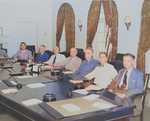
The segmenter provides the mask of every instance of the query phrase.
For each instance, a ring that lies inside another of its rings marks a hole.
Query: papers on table
[[[103,88],[97,85],[91,85],[86,88],[84,89],[87,90],[101,90]]]
[[[34,77],[30,75],[28,76],[16,76],[20,79],[26,78],[30,78]]]
[[[53,67],[49,66],[41,66],[42,71],[43,70],[50,69]]]
[[[31,84],[25,85],[30,88],[34,88],[45,87],[47,85],[40,83],[33,83],[35,84]]]
[[[84,97],[82,98],[90,101],[91,101],[101,96],[99,95],[92,94]]]
[[[17,85],[17,83],[13,81],[9,81],[14,85]]]
[[[71,112],[77,111],[81,110],[81,108],[71,103],[67,104],[61,105],[62,107]]]
[[[42,103],[42,101],[38,99],[30,99],[28,100],[20,102],[26,106],[29,106],[36,105],[40,103]]]
[[[78,90],[74,90],[73,92],[81,94],[87,94],[89,92],[84,89],[80,89]]]
[[[8,94],[18,92],[18,90],[16,89],[5,89],[0,91],[3,92],[1,93]]]
[[[32,67],[28,67],[26,68],[24,69],[26,70],[31,70]]]
[[[110,108],[114,105],[111,104],[108,104],[100,102],[95,102],[95,103],[91,105],[94,107],[104,109]]]
[[[40,71],[37,69],[39,69],[37,65],[33,65],[33,67],[32,71],[36,72]]]

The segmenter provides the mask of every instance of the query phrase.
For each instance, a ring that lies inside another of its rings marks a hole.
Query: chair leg
[[[143,111],[142,109],[140,116],[140,121],[143,121]]]

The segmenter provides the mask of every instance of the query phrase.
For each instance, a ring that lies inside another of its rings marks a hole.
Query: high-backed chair
[[[32,53],[33,59],[35,56],[35,45],[27,45],[26,48],[27,49],[31,51]]]
[[[123,63],[123,61],[119,60],[114,60],[112,61],[107,62],[115,67],[114,68],[118,71],[117,72],[121,69],[124,68]]]
[[[53,54],[53,52],[49,50],[45,50],[45,52],[49,54],[49,59]]]
[[[121,53],[117,53],[115,60],[119,60],[123,61],[123,56],[125,55]]]
[[[143,92],[139,94],[135,94],[134,97],[134,99],[140,97],[142,97],[142,110],[140,114],[139,113],[140,117],[140,121],[143,121],[143,113],[145,104],[145,100],[147,92],[147,89],[149,81],[150,74],[145,74],[144,79],[144,88]]]

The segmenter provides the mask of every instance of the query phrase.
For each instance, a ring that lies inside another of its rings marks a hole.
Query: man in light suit
[[[54,63],[56,63],[64,61],[66,58],[63,54],[59,54],[60,48],[58,46],[54,46],[53,50],[54,54],[55,55],[52,55],[48,61],[47,61],[43,63],[49,64],[49,66],[53,66]]]
[[[98,66],[99,66],[99,62],[97,60],[93,59],[93,49],[90,47],[88,47],[85,51],[85,57],[86,59],[82,62],[80,66],[75,72],[75,74],[79,74],[84,76],[91,72]]]
[[[76,56],[77,54],[77,49],[73,47],[73,48],[70,49],[70,54],[71,56],[67,58],[63,61],[62,62],[54,63],[53,66],[63,66],[66,68],[64,69],[68,69],[73,72],[74,72],[78,69],[80,65],[82,60],[78,57]]]
[[[123,64],[125,68],[121,69],[115,78],[110,84],[108,88],[109,91],[115,93],[117,93],[119,97],[124,98],[126,98],[129,102],[134,103],[134,101],[132,97],[135,94],[142,93],[143,91],[144,86],[144,82],[143,78],[144,80],[143,74],[142,72],[138,70],[133,67],[133,63],[135,58],[135,56],[129,53],[128,53],[124,55],[123,60]],[[137,107],[139,107],[138,104]]]
[[[23,60],[33,59],[32,58],[32,56],[31,51],[26,49],[26,43],[24,42],[23,41],[20,45],[21,50],[18,50],[16,54],[12,56],[14,57],[12,58],[17,58]]]

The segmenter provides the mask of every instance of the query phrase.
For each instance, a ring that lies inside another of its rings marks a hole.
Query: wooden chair
[[[144,81],[144,91],[143,92],[139,94],[135,94],[134,97],[134,98],[141,97],[142,97],[142,110],[140,114],[139,113],[140,117],[140,121],[143,121],[143,113],[145,104],[145,100],[147,92],[147,89],[149,81],[150,74],[145,74]]]

